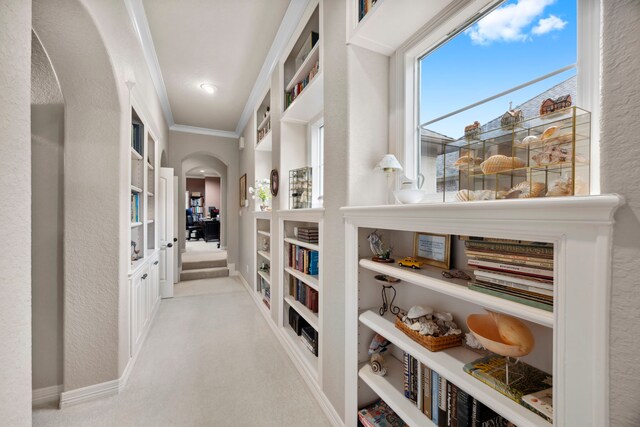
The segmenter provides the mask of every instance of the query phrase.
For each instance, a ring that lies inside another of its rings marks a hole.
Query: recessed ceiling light
[[[200,170],[200,173],[204,173],[205,171],[204,170]]]
[[[217,89],[217,87],[209,83],[203,83],[199,86],[208,93],[211,94],[215,93]]]

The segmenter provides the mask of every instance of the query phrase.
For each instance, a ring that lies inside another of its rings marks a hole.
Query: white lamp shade
[[[387,172],[391,172],[402,171],[403,169],[401,165],[397,159],[393,154],[386,154],[378,164],[377,164],[375,169],[381,169]]]

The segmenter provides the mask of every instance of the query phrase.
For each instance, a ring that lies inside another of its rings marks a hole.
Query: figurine
[[[131,261],[135,261],[139,259],[139,256],[140,250],[137,250],[137,244],[135,241],[131,241]]]
[[[384,361],[384,357],[379,353],[375,353],[371,356],[369,364],[373,373],[380,376],[385,376],[387,372],[387,368]]]
[[[519,124],[524,121],[524,115],[522,110],[516,109],[517,110],[512,109],[512,105],[510,101],[508,111],[504,113],[501,119],[501,127],[504,129],[511,129]]]
[[[374,255],[372,259],[373,261],[385,263],[391,263],[396,261],[390,257],[392,251],[392,247],[385,247],[382,241],[382,237],[379,233],[378,235],[377,230],[367,236],[367,240],[369,241],[371,250]]]

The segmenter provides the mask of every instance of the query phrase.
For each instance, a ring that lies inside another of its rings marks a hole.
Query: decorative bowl
[[[528,327],[518,319],[514,317],[497,313],[489,312],[489,314],[472,314],[467,319],[467,325],[469,329],[476,338],[487,350],[503,356],[514,357],[521,357],[530,353],[534,346],[534,338]]]
[[[403,189],[401,190],[394,191],[394,195],[398,201],[404,204],[413,204],[421,202],[424,196],[424,192],[422,190],[412,189]]]

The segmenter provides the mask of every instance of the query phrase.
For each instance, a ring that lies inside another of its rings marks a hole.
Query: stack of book
[[[143,128],[142,124],[136,123],[132,123],[131,142],[132,147],[138,154],[143,155]]]
[[[131,196],[131,221],[132,223],[136,223],[140,221],[139,210],[139,194],[137,193],[132,193]]]
[[[289,247],[289,267],[306,274],[313,275],[318,275],[318,260],[319,256],[318,251],[310,250],[296,245],[290,244]]]
[[[516,364],[509,365],[509,381],[507,382],[506,368],[507,358],[493,354],[466,364],[463,369],[469,374],[545,419],[553,423],[552,394],[552,376],[532,366],[520,361]]]
[[[465,251],[470,267],[475,268],[474,272],[475,280],[469,283],[469,288],[473,290],[549,311],[553,311],[554,267],[554,249],[552,243],[535,242],[516,240],[460,236],[465,244]]]
[[[317,227],[299,227],[298,229],[297,236],[298,240],[308,243],[318,243],[318,237],[319,235]]]
[[[285,109],[289,107],[293,102],[302,92],[319,72],[319,61],[316,61],[313,67],[307,76],[301,81],[296,84],[291,90],[286,92],[285,97]]]
[[[318,311],[318,291],[310,287],[303,282],[293,276],[289,276],[290,278],[289,289],[289,294],[295,298],[295,300],[301,303],[311,310],[312,312],[317,313]]]
[[[382,400],[379,400],[367,407],[358,411],[358,415],[359,423],[365,427],[407,427],[407,424],[403,422],[393,410]]]

